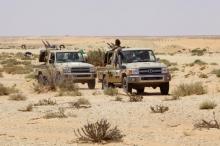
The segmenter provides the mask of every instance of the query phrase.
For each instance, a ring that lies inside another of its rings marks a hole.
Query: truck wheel
[[[127,77],[124,77],[123,80],[123,84],[122,82],[124,92],[128,93],[132,93],[132,89],[131,85],[127,82]]]
[[[143,87],[141,88],[137,88],[136,91],[137,89],[137,94],[140,95],[142,95],[144,93],[144,89],[146,88]]]
[[[89,81],[88,84],[89,89],[95,89],[95,85],[96,83],[94,78],[93,80]]]
[[[169,81],[168,83],[164,83],[160,86],[160,90],[162,95],[168,95],[169,93]]]

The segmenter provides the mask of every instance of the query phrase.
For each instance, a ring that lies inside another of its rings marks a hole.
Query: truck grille
[[[90,72],[90,68],[86,67],[78,67],[76,68],[71,68],[71,73],[89,73]]]
[[[142,77],[141,80],[162,80],[164,78],[162,77]]]
[[[153,75],[157,74],[161,74],[161,68],[141,68],[143,69],[139,69],[139,74],[144,75],[150,75],[155,74]]]

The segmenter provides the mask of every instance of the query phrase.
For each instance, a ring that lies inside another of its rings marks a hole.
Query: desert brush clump
[[[207,65],[207,63],[199,59],[196,60],[192,63],[189,64],[190,67],[191,65],[191,67],[195,65],[200,65],[198,66]]]
[[[123,100],[122,97],[118,96],[116,96],[115,99],[115,101],[122,101]]]
[[[214,69],[212,72],[212,74],[214,74],[218,77],[220,77],[220,69]]]
[[[56,100],[51,100],[49,97],[48,99],[44,99],[37,101],[39,102],[33,105],[36,106],[41,106],[52,105],[56,105],[56,103],[57,105]]]
[[[6,87],[2,84],[0,82],[0,96],[9,95],[13,93],[19,92],[17,91],[19,90],[15,89],[15,86],[11,87]]]
[[[210,100],[206,100],[201,103],[200,104],[199,109],[205,110],[203,109],[214,109],[217,105],[215,101]]]
[[[43,118],[47,119],[58,118],[67,118],[67,114],[66,116],[64,108],[59,108],[57,112],[49,112],[44,115]]]
[[[15,93],[17,94],[13,94],[9,96],[9,100],[22,101],[27,99],[27,97],[21,93]]]
[[[174,63],[169,61],[165,59],[160,59],[160,62],[163,63],[168,66],[168,67],[177,65],[177,63]]]
[[[129,102],[142,102],[143,100],[143,96],[138,95],[134,94],[127,94],[129,97]]]
[[[169,110],[169,107],[168,106],[160,105],[156,105],[154,106],[150,106],[150,108],[153,114],[154,113],[163,113]]]
[[[105,95],[114,96],[118,95],[118,90],[115,88],[106,88],[105,90],[104,88],[104,93]]]
[[[82,94],[79,90],[78,86],[72,81],[65,81],[58,85],[59,91],[58,96],[81,96]]]
[[[177,98],[185,96],[193,95],[193,94],[197,95],[201,95],[207,93],[207,91],[201,82],[194,82],[196,83],[191,83],[185,84],[187,83],[180,83],[182,84],[175,86],[177,87],[173,90],[172,95],[172,96]]]
[[[211,120],[207,120],[203,119],[195,123],[194,126],[196,129],[200,129],[204,128],[208,129],[213,128],[220,129],[219,123],[216,119],[215,116],[215,112],[213,112],[213,119]]]
[[[88,63],[92,64],[96,66],[104,66],[104,59],[105,51],[100,49],[96,50],[90,50],[87,54],[88,57],[87,58]]]
[[[81,98],[79,99],[75,102],[71,102],[69,103],[71,107],[74,107],[78,109],[81,108],[90,108],[91,107],[91,103],[89,102],[90,101],[84,98]]]
[[[208,75],[207,75],[203,73],[202,72],[199,76],[199,78],[208,78]]]
[[[118,128],[116,125],[114,128],[111,128],[111,124],[105,119],[103,119],[94,123],[88,123],[81,128],[73,131],[78,139],[78,141],[87,142],[100,143],[104,142],[108,142],[121,141],[124,136]]]
[[[197,48],[192,50],[191,49],[192,56],[203,56],[207,51],[208,50],[204,48],[204,49]]]
[[[29,112],[33,110],[33,104],[29,104],[23,109],[19,109],[19,111],[25,112]]]

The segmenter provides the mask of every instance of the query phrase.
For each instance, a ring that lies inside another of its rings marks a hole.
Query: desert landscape
[[[0,145],[8,146],[15,145],[61,145],[84,146],[95,145],[118,146],[220,146],[220,40],[220,36],[198,36],[154,37],[77,37],[65,36],[63,37],[55,36],[53,37],[0,37],[0,135]],[[120,39],[123,46],[142,48],[151,48],[155,53],[157,58],[168,66],[172,77],[170,84],[170,94],[166,96],[160,95],[160,89],[145,88],[145,94],[140,96],[135,95],[129,96],[125,94],[121,88],[117,88],[108,92],[104,92],[101,88],[101,83],[97,83],[94,90],[88,89],[87,85],[78,84],[73,94],[66,94],[67,90],[49,90],[48,88],[39,86],[34,76],[34,68],[39,65],[38,58],[40,50],[39,48],[43,47],[42,40],[46,40],[53,44],[60,45],[64,45],[69,48],[76,49],[82,49],[86,52],[92,51],[100,49],[104,50],[108,49],[106,43],[113,42],[116,38]],[[122,138],[116,141],[104,141],[98,142],[86,141],[81,141],[75,132],[88,123],[92,123],[105,119],[110,123],[113,129],[115,125],[120,130]],[[26,58],[22,55],[27,51],[34,53],[33,58]]]

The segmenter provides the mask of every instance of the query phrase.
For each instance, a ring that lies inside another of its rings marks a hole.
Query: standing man
[[[112,50],[113,52],[112,61],[112,63],[116,68],[118,63],[119,66],[118,67],[120,68],[122,63],[121,58],[122,60],[122,56],[121,51],[122,50],[121,43],[119,39],[117,39],[116,38],[115,43]]]

